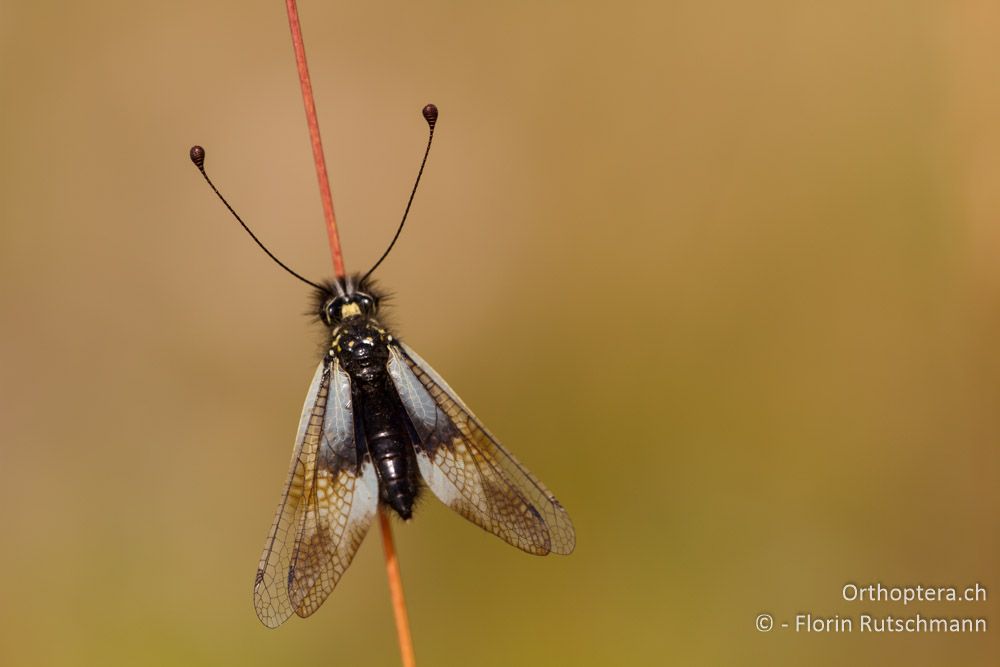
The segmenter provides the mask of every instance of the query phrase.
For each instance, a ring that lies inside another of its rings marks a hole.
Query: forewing
[[[295,613],[302,617],[312,614],[330,594],[351,562],[368,530],[377,508],[378,484],[374,466],[369,458],[358,459],[349,376],[335,363],[328,408],[324,424],[324,438],[320,448],[315,477],[289,569],[288,594]]]
[[[377,506],[377,480],[371,463],[359,462],[356,454],[353,410],[349,377],[335,360],[331,365],[318,371],[306,403],[299,438],[282,501],[264,552],[255,587],[255,606],[261,622],[270,627],[280,626],[293,612],[304,617],[314,612],[331,592],[350,563],[368,529]]]
[[[437,373],[409,347],[400,342],[400,347],[390,346],[389,371],[421,442],[416,448],[418,465],[425,481],[437,497],[469,520],[524,551],[541,555],[549,553],[568,554],[575,548],[575,535],[571,520],[557,499],[492,436]]]
[[[277,510],[262,553],[254,584],[254,605],[258,617],[264,625],[275,628],[294,613],[287,594],[288,569],[295,543],[295,538],[301,526],[304,513],[306,492],[313,486],[313,479],[327,405],[330,376],[325,364],[321,363],[317,369],[307,394],[294,447],[289,471]]]

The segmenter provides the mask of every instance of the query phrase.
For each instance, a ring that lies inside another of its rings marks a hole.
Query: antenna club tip
[[[206,153],[204,148],[198,145],[194,145],[190,150],[189,155],[191,160],[199,170],[203,170]]]
[[[431,129],[433,129],[438,119],[438,108],[432,103],[426,105],[422,110],[422,114]]]

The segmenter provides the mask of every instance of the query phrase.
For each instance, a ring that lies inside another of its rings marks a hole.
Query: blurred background
[[[490,427],[561,498],[576,523],[579,547],[569,558],[526,557],[428,499],[415,522],[396,530],[420,665],[690,665],[995,665],[1000,646],[995,628],[984,635],[812,635],[754,630],[759,612],[793,624],[796,613],[999,617],[1000,401],[1000,9],[987,2],[692,2],[468,4],[430,0],[419,3],[303,2],[300,7],[347,265],[365,271],[389,242],[411,186],[426,137],[420,107],[432,100],[442,109],[436,144],[404,235],[378,276],[393,293],[395,330],[438,369]],[[308,291],[269,262],[229,217],[187,159],[191,144],[204,144],[216,183],[279,257],[314,280],[332,273],[283,3],[13,3],[0,3],[0,322],[0,663],[7,665],[150,665],[399,664],[377,530],[371,534],[336,592],[314,616],[267,632],[250,605],[254,571],[278,497],[321,334],[304,316]],[[987,586],[989,602],[909,605],[845,603],[839,592],[847,584]]]

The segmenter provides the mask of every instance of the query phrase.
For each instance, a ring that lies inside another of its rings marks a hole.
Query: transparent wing
[[[278,509],[261,558],[254,587],[254,604],[259,619],[268,627],[277,627],[294,613],[304,617],[315,611],[332,590],[350,562],[368,528],[376,506],[372,484],[377,485],[373,471],[359,465],[356,452],[349,376],[335,362],[329,366],[321,362],[307,395],[289,473]]]
[[[259,563],[254,586],[254,606],[259,619],[268,627],[277,627],[294,613],[287,596],[287,574],[296,532],[300,526],[306,488],[312,485],[312,478],[321,437],[329,387],[329,373],[322,362],[317,369],[306,397],[288,475],[274,519]]]
[[[424,480],[439,499],[469,520],[526,552],[542,555],[549,553],[570,554],[575,547],[575,534],[571,520],[559,501],[493,437],[437,373],[409,347],[400,342],[400,347],[390,346],[389,372],[420,439],[420,445],[415,447],[419,467]]]

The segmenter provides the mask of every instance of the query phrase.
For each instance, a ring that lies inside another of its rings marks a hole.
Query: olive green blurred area
[[[300,9],[348,268],[365,271],[384,249],[402,212],[425,143],[424,103],[440,106],[438,137],[404,234],[377,276],[393,294],[393,329],[432,363],[499,437],[559,496],[577,525],[577,549],[570,557],[531,558],[467,523],[428,495],[413,522],[395,527],[419,665],[994,665],[999,654],[1000,445],[1000,9],[983,2],[336,3],[303,1]],[[332,273],[283,3],[12,3],[0,4],[0,599],[0,663],[7,665],[394,665],[398,652],[377,530],[373,530],[337,590],[314,616],[267,631],[250,605],[254,571],[285,475],[298,416],[323,333],[304,316],[309,290],[271,264],[230,218],[187,159],[189,146],[202,143],[215,182],[280,259],[315,280]],[[808,634],[753,626],[761,611],[792,624],[796,614],[983,617],[987,634]],[[986,603],[846,603],[840,591],[847,584],[986,586]]]

